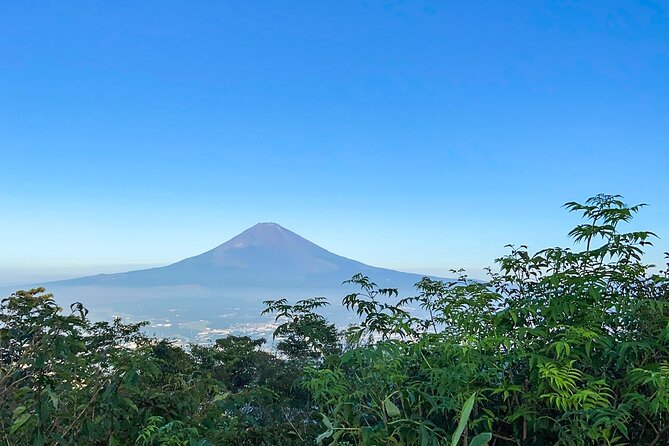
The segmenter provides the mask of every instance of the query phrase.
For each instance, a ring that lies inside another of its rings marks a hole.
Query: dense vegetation
[[[316,312],[327,303],[320,297],[299,302],[268,301],[266,311],[279,319],[275,352],[261,350],[263,340],[232,336],[218,340],[214,346],[192,346],[186,349],[142,335],[141,324],[91,322],[81,304],[74,304],[66,315],[42,289],[18,292],[1,302],[0,314],[0,445],[306,445],[513,445],[669,445],[669,275],[643,263],[643,249],[655,235],[647,231],[621,232],[621,227],[643,206],[626,206],[618,196],[599,195],[582,204],[568,202],[567,209],[582,213],[586,221],[570,233],[583,249],[549,248],[531,254],[525,246],[510,247],[510,254],[497,260],[499,272],[491,271],[488,282],[470,281],[464,274],[457,283],[443,283],[424,278],[417,286],[416,296],[399,300],[395,289],[379,289],[368,277],[353,277],[361,292],[344,297],[343,304],[360,316],[360,322],[341,332]]]

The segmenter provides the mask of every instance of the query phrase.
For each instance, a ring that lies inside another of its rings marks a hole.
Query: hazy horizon
[[[104,264],[89,264],[85,263],[56,266],[49,264],[32,264],[8,266],[0,266],[0,286],[25,285],[36,283],[64,280],[100,274],[113,274],[166,266],[201,253],[197,252],[180,258],[158,263],[126,263]],[[407,265],[390,262],[379,264],[373,264],[362,262],[375,266],[410,273],[439,276],[443,277],[454,276],[450,269],[465,268],[470,276],[477,278],[485,277],[485,267],[466,267],[462,265],[457,265],[446,267],[442,267],[434,265]],[[348,256],[333,250],[329,250],[337,254]]]
[[[120,273],[144,269],[166,266],[170,263],[162,263],[158,264],[128,264],[106,265],[86,265],[63,267],[29,267],[12,269],[8,268],[0,268],[0,286],[26,285],[34,283],[72,279],[91,275]],[[453,276],[449,268],[443,268],[426,266],[406,267],[390,264],[386,265],[373,265],[403,272],[439,276]],[[466,270],[472,278],[481,278],[485,276],[485,271],[481,269],[471,268]]]

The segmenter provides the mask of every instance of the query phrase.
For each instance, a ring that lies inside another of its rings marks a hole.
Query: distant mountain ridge
[[[259,223],[226,242],[202,254],[182,260],[167,266],[121,273],[96,275],[50,283],[58,286],[151,287],[191,285],[213,289],[233,287],[246,287],[335,288],[358,272],[366,275],[381,286],[408,286],[418,281],[424,276],[375,267],[334,254],[276,223]]]

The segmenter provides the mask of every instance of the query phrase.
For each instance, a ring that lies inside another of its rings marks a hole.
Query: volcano
[[[182,260],[167,266],[114,274],[103,274],[51,283],[58,286],[142,287],[195,286],[208,289],[243,288],[334,288],[357,273],[368,276],[380,286],[402,286],[411,285],[421,279],[421,275],[401,272],[372,266],[334,254],[276,223],[259,223],[224,243],[202,254]]]
[[[413,295],[416,291],[413,285],[422,279],[422,275],[375,267],[337,255],[311,242],[276,223],[259,223],[224,243],[206,252],[162,267],[111,274],[103,274],[67,280],[29,285],[23,289],[41,285],[56,296],[56,301],[67,311],[71,302],[80,302],[89,310],[92,320],[108,321],[118,317],[130,322],[148,321],[147,332],[152,335],[177,339],[184,343],[197,342],[230,333],[262,337],[271,336],[275,323],[271,315],[262,315],[265,300],[286,298],[291,301],[317,296],[325,297],[331,305],[319,310],[332,322],[343,327],[355,320],[354,316],[339,303],[344,295],[361,290],[357,285],[342,283],[358,273],[367,276],[381,288],[397,288],[401,297]]]

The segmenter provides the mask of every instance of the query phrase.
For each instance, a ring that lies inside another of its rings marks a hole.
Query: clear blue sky
[[[560,209],[562,203],[602,192],[623,194],[629,202],[649,202],[638,223],[661,234],[653,261],[669,246],[669,3],[606,0],[571,2],[276,1],[116,2],[1,2],[0,12],[0,282],[24,279],[32,274],[74,274],[122,269],[129,265],[169,263],[213,247],[259,221],[275,221],[333,251],[375,265],[430,272],[461,266],[479,270],[504,252],[503,244],[525,242],[536,248],[566,243],[565,233],[579,220]]]

